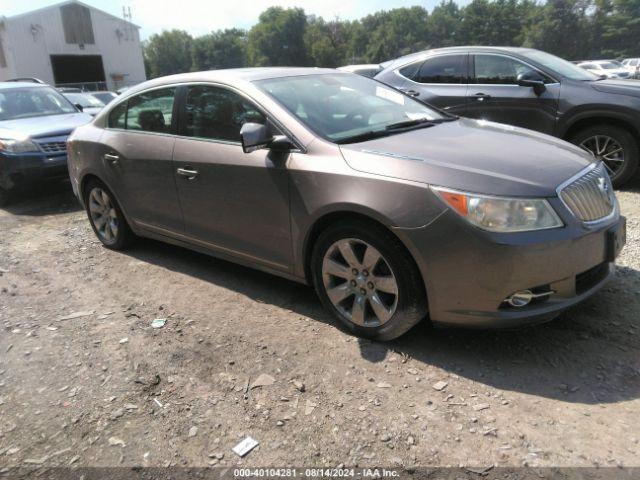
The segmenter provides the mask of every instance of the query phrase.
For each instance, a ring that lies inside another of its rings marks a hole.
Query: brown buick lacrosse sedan
[[[74,191],[84,206],[95,233],[107,248],[122,249],[136,236],[149,237],[180,245],[313,285],[323,303],[349,332],[385,341],[401,335],[425,317],[435,324],[512,327],[550,319],[596,292],[611,275],[615,258],[625,242],[625,226],[604,165],[583,150],[550,136],[500,124],[451,116],[371,79],[327,69],[263,68],[190,73],[156,79],[136,86],[107,106],[91,123],[75,130],[69,141],[69,168]]]

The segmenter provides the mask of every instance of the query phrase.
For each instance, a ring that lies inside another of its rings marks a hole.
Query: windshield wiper
[[[417,119],[413,120],[408,120],[387,125],[384,129],[377,130],[373,130],[335,141],[339,144],[356,143],[383,137],[412,130],[434,126],[441,122],[424,119]]]
[[[394,130],[422,126],[426,127],[435,125],[434,121],[423,118],[419,118],[421,119],[417,119],[402,121],[390,124],[385,127],[385,130]]]

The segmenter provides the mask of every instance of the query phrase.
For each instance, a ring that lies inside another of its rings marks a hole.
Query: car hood
[[[591,155],[577,147],[553,137],[524,129],[480,120],[460,119],[455,121],[355,144],[340,145],[344,158],[350,167],[358,171],[479,193],[507,196],[526,197],[556,197],[556,188],[595,160]]]
[[[0,138],[22,138],[29,137],[33,138],[55,136],[68,134],[77,127],[85,124],[93,119],[90,115],[83,113],[73,113],[69,114],[53,115],[25,118],[12,120],[0,121]]]
[[[595,90],[607,93],[619,94],[640,97],[640,84],[637,80],[607,79],[608,80],[603,80],[592,82],[592,86]]]

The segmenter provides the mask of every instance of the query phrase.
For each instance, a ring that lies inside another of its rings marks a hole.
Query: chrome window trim
[[[443,56],[460,55],[467,55],[470,57],[478,55],[486,55],[501,56],[518,61],[526,65],[536,71],[553,80],[551,83],[547,83],[544,85],[557,85],[561,83],[552,75],[543,71],[539,68],[517,57],[507,54],[499,52],[471,52],[467,51],[462,53],[444,53],[423,57],[422,59],[409,62],[398,67],[393,70],[393,73],[402,78],[416,85],[429,85],[452,86],[470,85],[481,86],[520,87],[522,86],[515,84],[489,84],[471,83],[467,80],[467,83],[420,83],[408,78],[401,74],[399,70],[415,63],[423,63],[429,59]],[[468,67],[470,67],[471,57],[468,60]],[[475,77],[475,67],[474,69],[474,79]]]
[[[241,145],[241,142],[226,141],[221,139],[210,139],[194,137],[171,133],[152,132],[141,130],[134,130],[112,127],[109,126],[109,117],[113,110],[130,99],[148,92],[168,88],[174,88],[194,86],[200,85],[218,87],[230,90],[246,99],[257,106],[260,111],[295,144],[297,148],[290,152],[303,153],[307,153],[307,151],[296,137],[260,103],[244,92],[230,85],[211,81],[196,81],[192,82],[180,82],[151,87],[137,92],[124,98],[110,107],[105,113],[105,125],[102,129],[130,133],[139,133],[151,135],[158,135],[168,137],[188,139],[222,144]]]
[[[574,214],[572,210],[562,197],[561,193],[563,189],[570,185],[577,180],[600,166],[603,162],[593,162],[570,178],[559,185],[556,189],[556,194],[563,205],[576,221],[583,225],[586,228],[591,229],[595,229],[608,222],[619,214],[619,206],[617,198],[614,192],[614,204],[611,213],[606,216],[596,220],[590,221],[582,221]]]

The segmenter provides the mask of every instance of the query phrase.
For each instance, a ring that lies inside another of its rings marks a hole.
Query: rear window
[[[118,105],[110,112],[109,117],[108,124],[110,128],[119,128],[131,130],[160,133],[170,133],[173,114],[173,109],[176,87],[160,89],[147,92],[131,97],[125,102]]]
[[[432,84],[457,84],[466,83],[466,59],[467,55],[444,55],[427,59],[422,64],[418,63],[410,65],[401,69],[400,73],[407,78],[419,83]]]

